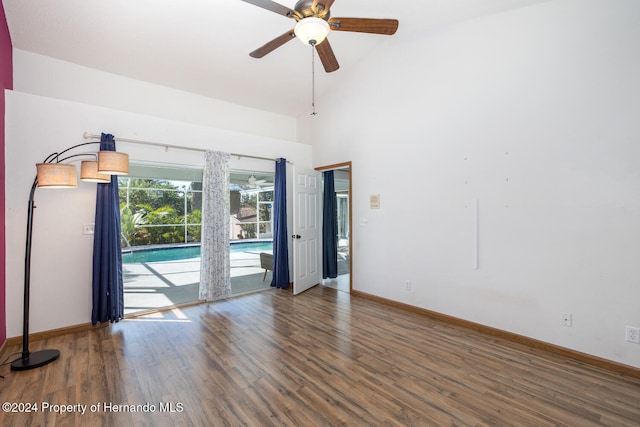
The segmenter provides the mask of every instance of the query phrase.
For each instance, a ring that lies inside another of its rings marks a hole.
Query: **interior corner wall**
[[[380,48],[317,103],[327,107],[315,117],[299,119],[299,140],[312,142],[314,167],[351,160],[353,165],[353,286],[356,290],[438,312],[639,368],[640,345],[625,341],[625,326],[640,327],[640,197],[640,78],[640,2],[633,0],[557,0],[471,20],[427,33],[403,32],[403,24]],[[560,326],[562,312],[572,313],[572,327]],[[370,209],[369,195],[380,194],[380,209]],[[404,290],[407,279],[412,285],[411,290]]]
[[[12,90],[13,82],[12,53],[12,45],[3,6],[0,2],[0,111],[0,206],[3,206],[0,210],[0,346],[4,343],[7,337],[6,330],[6,261],[5,234],[6,226],[5,217],[5,184],[6,180],[5,165],[5,90]]]

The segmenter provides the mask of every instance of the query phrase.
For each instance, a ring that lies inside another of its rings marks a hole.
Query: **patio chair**
[[[260,252],[260,262],[261,266],[265,271],[264,270],[263,281],[267,278],[266,277],[267,271],[272,270],[272,265],[273,255],[269,253],[264,252]]]

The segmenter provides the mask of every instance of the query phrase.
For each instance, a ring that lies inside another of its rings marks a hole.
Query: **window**
[[[347,191],[343,192],[336,193],[337,211],[337,223],[338,239],[349,239],[349,195]]]
[[[249,239],[273,239],[272,221],[274,194],[273,174],[262,174],[257,177],[252,173],[235,171],[231,173],[231,183],[230,187],[231,197],[231,219],[230,240],[235,241]]]
[[[133,166],[129,176],[119,178],[122,242],[123,247],[129,247],[164,244],[195,243],[200,242],[201,228],[202,186],[201,170],[188,180],[187,174],[174,170],[170,172],[168,168],[138,167]],[[149,177],[153,175],[166,174],[169,178]]]

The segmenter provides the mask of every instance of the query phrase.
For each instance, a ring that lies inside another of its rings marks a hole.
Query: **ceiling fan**
[[[296,20],[296,25],[293,29],[272,40],[250,53],[250,57],[261,58],[296,37],[304,43],[315,47],[326,72],[332,72],[338,69],[339,65],[334,53],[326,37],[330,30],[368,33],[372,34],[393,35],[398,27],[398,19],[344,18],[330,18],[330,8],[335,0],[299,0],[292,9],[270,0],[242,0],[246,2]]]
[[[250,186],[259,187],[267,182],[265,179],[258,179],[252,174],[248,179],[248,181],[247,181]]]

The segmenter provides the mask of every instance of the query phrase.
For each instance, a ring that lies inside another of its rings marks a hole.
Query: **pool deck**
[[[124,286],[125,315],[157,308],[182,304],[198,300],[198,294],[200,279],[200,257],[181,260],[133,263],[123,264]],[[270,289],[271,271],[267,273],[266,280],[263,281],[264,270],[260,268],[259,252],[230,252],[232,296],[246,293]]]

